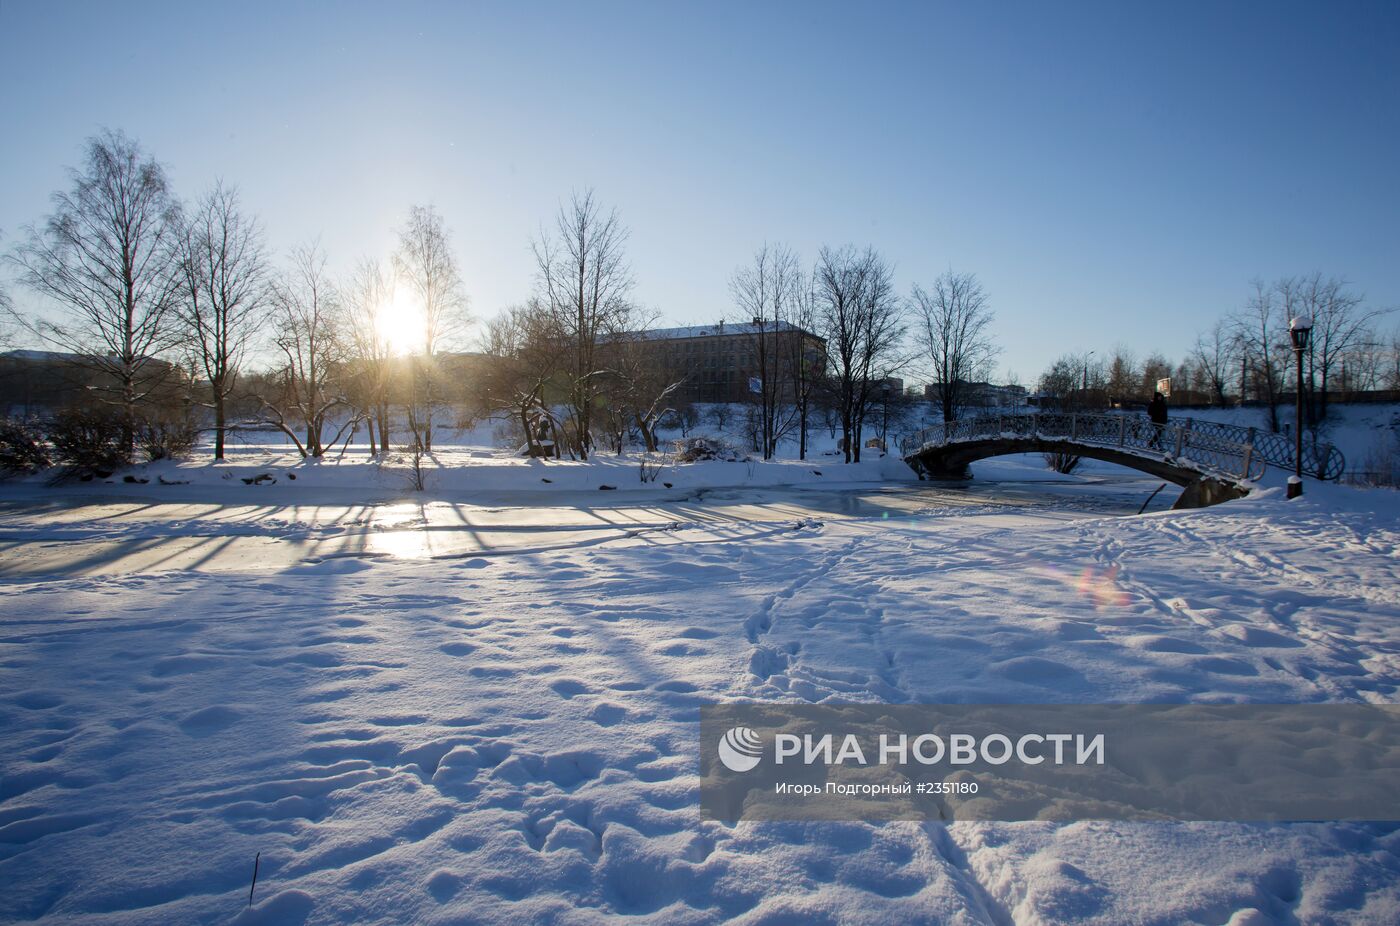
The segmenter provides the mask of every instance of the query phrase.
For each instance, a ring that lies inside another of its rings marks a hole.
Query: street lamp
[[[882,453],[887,453],[888,445],[888,401],[891,389],[890,382],[886,380],[882,382],[881,388],[883,409],[883,419],[881,435],[882,445]]]
[[[1296,361],[1295,445],[1295,475],[1289,479],[1287,495],[1289,499],[1301,496],[1303,491],[1302,478],[1303,422],[1303,355],[1308,348],[1313,322],[1310,316],[1296,316],[1289,322],[1289,330]]]
[[[1081,401],[1086,409],[1089,405],[1087,389],[1087,377],[1090,359],[1094,355],[1095,351],[1089,351],[1085,356],[1082,376],[1081,395]]]

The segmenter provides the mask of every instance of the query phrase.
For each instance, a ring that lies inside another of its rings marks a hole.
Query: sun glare
[[[403,287],[397,287],[390,299],[381,306],[376,321],[380,336],[387,342],[392,352],[397,355],[409,355],[422,349],[424,338],[425,319],[422,305],[416,296]]]

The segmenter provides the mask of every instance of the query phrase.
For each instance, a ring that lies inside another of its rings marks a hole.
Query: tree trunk
[[[123,446],[129,459],[135,459],[135,430],[136,408],[134,377],[129,364],[124,363],[121,378],[122,414],[122,425],[121,436]]]
[[[799,405],[799,459],[804,461],[806,457],[807,447],[808,409],[806,401],[802,401]]]
[[[215,398],[215,444],[214,457],[217,462],[225,459],[225,405],[223,396],[216,391]]]

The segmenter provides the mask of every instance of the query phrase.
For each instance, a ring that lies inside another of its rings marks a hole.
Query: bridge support
[[[1202,476],[1189,483],[1173,506],[1173,510],[1180,510],[1200,508],[1244,497],[1248,494],[1246,490],[1235,484],[1212,477]]]

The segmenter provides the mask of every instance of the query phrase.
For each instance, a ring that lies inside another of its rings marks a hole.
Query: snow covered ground
[[[808,702],[1395,702],[1400,684],[1400,495],[1311,485],[1302,501],[1286,502],[1275,489],[1205,511],[1132,513],[1157,482],[1051,477],[1026,460],[979,463],[982,485],[968,493],[900,484],[704,491],[692,484],[601,492],[587,480],[523,500],[516,483],[477,497],[448,485],[408,503],[399,485],[319,484],[316,475],[254,487],[213,475],[186,485],[87,485],[41,494],[26,484],[5,489],[0,510],[0,920],[75,923],[593,923],[619,917],[654,923],[1400,923],[1400,824],[713,823],[698,817],[698,706],[725,699]],[[171,554],[183,541],[203,551],[192,561]],[[260,852],[255,904],[247,894]]]

